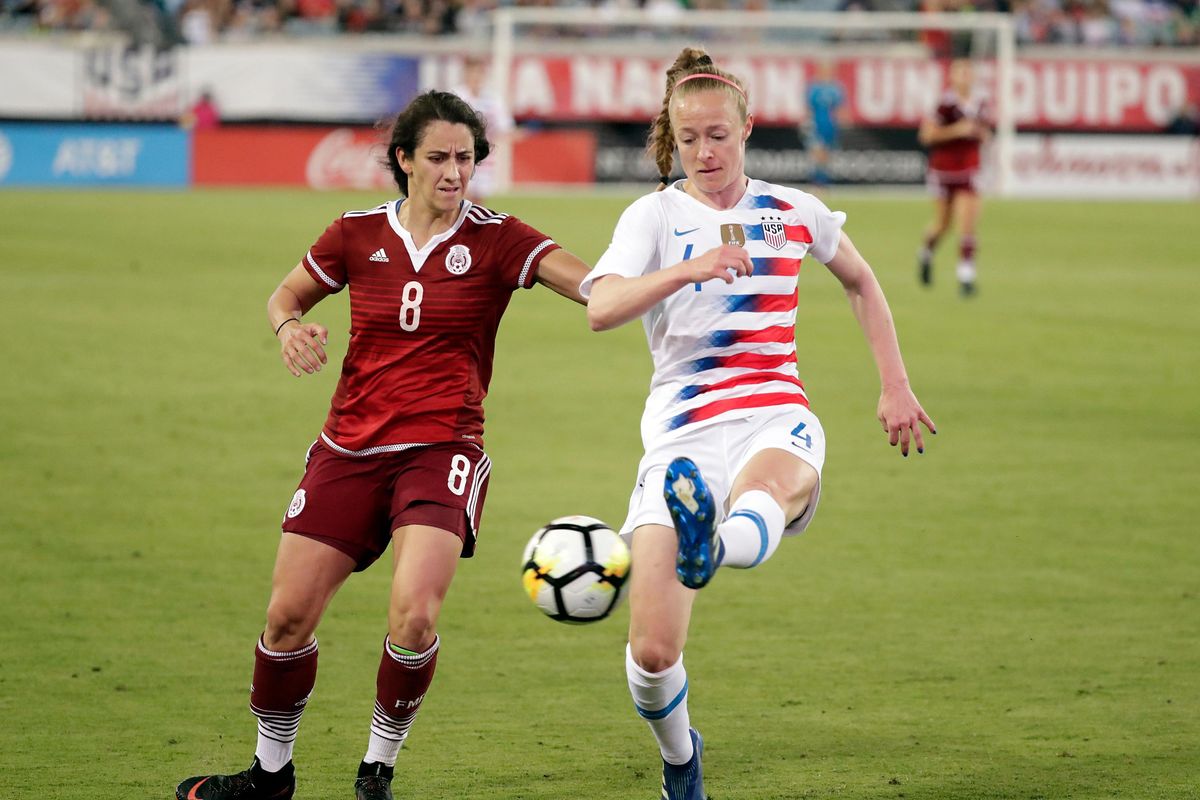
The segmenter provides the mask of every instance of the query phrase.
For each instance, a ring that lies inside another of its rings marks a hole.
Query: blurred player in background
[[[753,125],[743,82],[716,67],[703,50],[685,49],[668,71],[662,111],[651,129],[649,147],[662,175],[663,190],[637,199],[620,217],[609,248],[581,286],[593,330],[606,330],[642,317],[655,369],[642,421],[643,455],[622,535],[632,537],[631,620],[625,671],[638,714],[649,723],[663,756],[663,799],[703,799],[702,738],[690,725],[687,676],[681,659],[696,591],[710,580],[718,565],[749,568],[768,560],[784,535],[803,532],[815,513],[825,452],[824,434],[798,378],[795,333],[798,273],[805,255],[825,264],[843,286],[871,348],[883,384],[877,413],[890,444],[924,451],[919,424],[934,427],[911,390],[887,303],[873,272],[842,229],[846,217],[805,192],[748,178],[744,172],[745,146]],[[667,177],[676,149],[687,179],[671,183]]]
[[[934,198],[934,217],[926,229],[922,246],[918,253],[919,280],[924,286],[932,285],[934,251],[953,220],[957,222],[959,238],[959,258],[956,273],[962,295],[971,297],[976,289],[976,228],[981,208],[978,186],[981,145],[992,135],[988,105],[984,96],[975,86],[972,63],[966,58],[952,60],[948,70],[948,85],[933,113],[922,120],[918,133],[919,142],[929,151],[927,183]]]
[[[511,141],[516,131],[515,122],[500,93],[489,79],[489,61],[483,57],[473,56],[464,59],[462,83],[451,90],[480,113],[487,124],[488,136],[493,147],[499,147]],[[496,158],[476,165],[476,173],[471,182],[468,199],[480,204],[495,192],[498,182]]]
[[[803,127],[803,134],[812,160],[811,183],[820,190],[830,184],[829,163],[832,151],[838,150],[842,111],[845,101],[845,89],[835,76],[834,65],[827,61],[821,61],[807,93],[806,101],[808,116]]]
[[[392,124],[388,154],[389,167],[403,197],[369,210],[347,212],[332,223],[268,299],[268,320],[280,343],[283,365],[295,376],[320,371],[326,362],[327,328],[302,319],[317,303],[348,286],[351,300],[350,342],[327,422],[307,455],[304,475],[284,517],[264,631],[256,645],[249,707],[258,719],[258,740],[252,765],[240,774],[193,777],[178,784],[177,800],[286,800],[294,794],[293,743],[318,672],[316,629],[335,592],[352,573],[367,568],[393,544],[392,588],[367,749],[354,784],[358,800],[390,800],[394,763],[431,683],[439,652],[438,616],[460,559],[474,554],[491,465],[483,449],[483,401],[490,381],[497,328],[514,291],[540,283],[575,301],[587,267],[548,237],[514,217],[490,211],[466,199],[474,166],[489,154],[484,123],[470,106],[451,93],[429,92],[416,97]]]

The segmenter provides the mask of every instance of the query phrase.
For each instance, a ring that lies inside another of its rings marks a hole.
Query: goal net
[[[652,182],[656,171],[642,153],[646,130],[661,106],[666,68],[684,46],[702,46],[719,66],[747,82],[756,127],[747,154],[747,174],[780,183],[809,184],[817,176],[839,185],[916,185],[924,179],[925,156],[915,137],[921,118],[932,111],[943,91],[949,59],[965,57],[974,61],[977,87],[987,98],[996,133],[984,153],[984,187],[1004,195],[1010,183],[1014,126],[1012,94],[1015,35],[1010,17],[994,13],[723,11],[685,10],[650,0],[645,10],[524,7],[499,9],[493,16],[492,78],[516,117],[544,131],[587,131],[595,136],[595,182]],[[821,111],[813,111],[809,95],[814,85],[831,83],[841,88],[844,100],[835,113],[840,129],[835,148],[814,148],[813,126]],[[512,154],[501,146],[497,165],[501,189],[513,185]],[[556,158],[551,150],[538,157]]]

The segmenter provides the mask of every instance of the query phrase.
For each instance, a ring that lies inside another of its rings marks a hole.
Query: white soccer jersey
[[[797,280],[802,259],[809,254],[824,264],[835,256],[846,214],[829,210],[820,200],[802,191],[751,179],[744,196],[733,209],[715,210],[682,191],[682,182],[638,199],[625,210],[616,226],[611,244],[580,288],[586,298],[595,279],[605,275],[638,277],[699,255],[723,243],[740,243],[746,248],[754,266],[753,275],[735,279],[731,285],[717,279],[684,287],[644,314],[643,321],[655,370],[642,421],[642,436],[646,447],[684,428],[752,415],[757,408],[794,404],[808,405],[796,364],[795,323],[797,307]]]

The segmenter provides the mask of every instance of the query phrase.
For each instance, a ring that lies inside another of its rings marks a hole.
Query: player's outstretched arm
[[[564,249],[558,249],[543,258],[539,264],[536,280],[559,294],[582,305],[587,305],[587,300],[579,293],[579,286],[591,268],[581,260]]]
[[[931,432],[936,434],[936,426],[921,406],[910,387],[891,313],[882,290],[873,272],[847,235],[843,231],[836,254],[826,265],[843,285],[853,311],[867,339],[879,372],[882,387],[877,414],[891,445],[899,445],[903,455],[907,457],[911,441],[920,454],[925,449],[920,423]]]
[[[330,293],[309,275],[302,264],[298,264],[285,277],[268,299],[267,307],[268,319],[281,345],[281,359],[288,370],[298,378],[302,372],[313,373],[319,371],[328,360],[324,348],[328,339],[328,330],[320,324],[301,322],[302,315]]]
[[[730,283],[737,277],[750,275],[754,267],[746,250],[740,246],[726,244],[712,249],[695,258],[686,260],[669,267],[636,277],[605,275],[595,280],[588,301],[588,319],[593,332],[615,328],[643,315],[661,301],[687,285],[717,279]]]
[[[933,117],[926,117],[921,122],[918,131],[918,142],[924,147],[941,144],[951,140],[967,138],[978,138],[980,134],[979,126],[975,120],[964,118],[950,124],[943,124]]]

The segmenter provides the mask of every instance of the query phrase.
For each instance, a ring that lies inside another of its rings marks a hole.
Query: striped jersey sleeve
[[[341,291],[348,281],[347,271],[343,243],[343,219],[340,217],[331,223],[307,252],[302,263],[311,277],[332,294]]]

